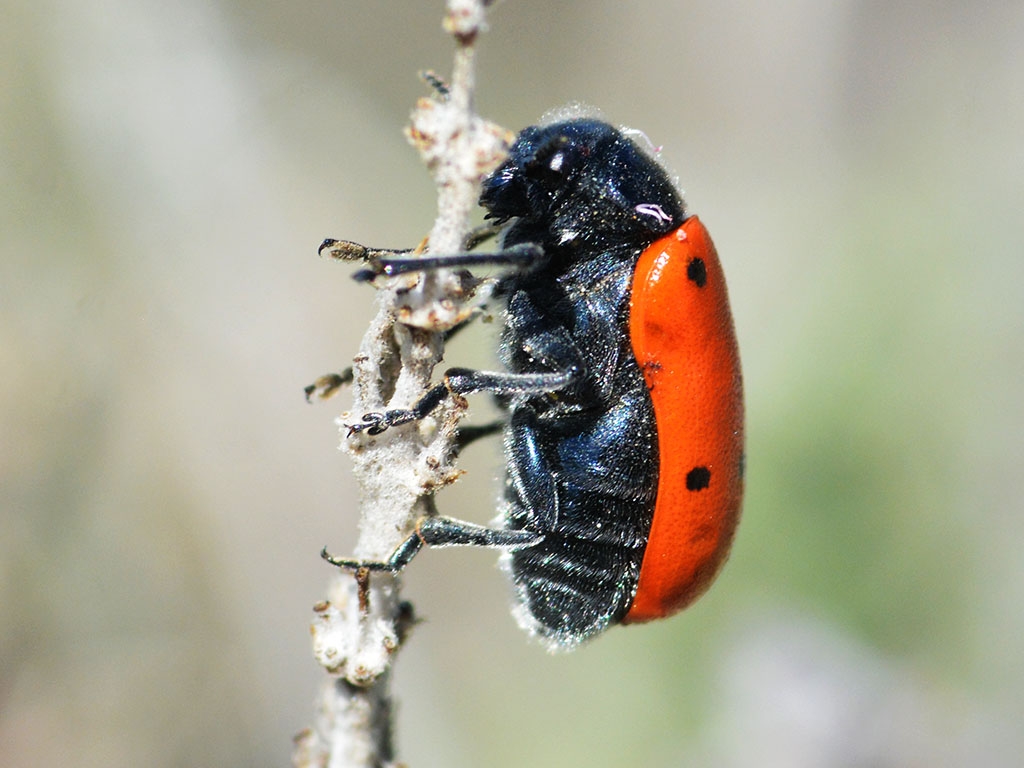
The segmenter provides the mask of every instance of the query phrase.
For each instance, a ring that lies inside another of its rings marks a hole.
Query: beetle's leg
[[[574,367],[564,371],[548,373],[531,373],[521,374],[479,371],[460,368],[449,369],[445,374],[444,383],[434,386],[409,409],[394,409],[382,412],[373,412],[363,415],[361,423],[349,425],[349,435],[365,431],[370,435],[377,435],[392,427],[423,419],[433,411],[449,394],[462,395],[483,391],[499,394],[544,394],[560,390],[574,383],[580,375],[580,368]]]
[[[415,531],[397,547],[387,561],[364,561],[334,557],[324,548],[321,553],[322,558],[333,565],[346,570],[366,569],[371,571],[396,573],[402,570],[424,546],[473,546],[512,549],[533,545],[543,539],[543,534],[534,531],[498,529],[478,525],[446,517],[431,516],[420,518],[416,524]]]
[[[396,259],[421,250],[426,246],[426,240],[417,248],[394,249],[369,247],[352,241],[327,238],[318,246],[318,254],[342,261],[368,261]],[[470,251],[482,243],[498,235],[505,225],[495,222],[486,222],[473,228],[463,240],[463,249]]]
[[[351,241],[326,238],[318,248],[318,254],[342,261],[370,261],[374,259],[400,257],[413,252],[416,249],[393,249],[368,247]]]
[[[463,241],[463,248],[468,251],[472,250],[482,243],[498,235],[505,225],[497,222],[489,221],[475,227],[467,234]]]
[[[369,435],[378,435],[393,426],[397,426],[424,418],[436,408],[448,394],[448,390],[443,383],[430,388],[410,409],[393,409],[382,412],[372,412],[362,415],[360,424],[348,425],[348,432],[349,436],[365,431]]]
[[[329,399],[344,386],[353,382],[354,376],[353,366],[350,366],[337,373],[329,373],[319,377],[311,384],[304,388],[306,401],[311,403],[314,395],[321,400]]]
[[[359,282],[369,282],[380,276],[391,277],[412,272],[424,271],[448,268],[459,269],[477,266],[505,266],[522,269],[534,269],[545,262],[544,250],[539,245],[531,243],[521,243],[500,251],[486,252],[475,252],[407,258],[393,257],[385,253],[373,254],[367,258],[370,267],[355,273],[352,278]]]

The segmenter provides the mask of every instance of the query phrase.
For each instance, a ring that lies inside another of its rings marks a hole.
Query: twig
[[[394,764],[388,673],[392,659],[412,623],[412,608],[400,599],[398,578],[384,573],[362,574],[360,579],[339,571],[329,586],[327,600],[317,605],[312,630],[315,656],[332,676],[323,687],[315,726],[297,736],[293,762],[297,766],[330,766],[334,768],[377,768]],[[448,0],[445,26],[457,43],[451,84],[417,103],[407,134],[433,174],[438,190],[438,215],[428,240],[431,253],[455,253],[462,249],[482,178],[504,157],[512,137],[506,131],[477,117],[473,110],[474,44],[484,25],[486,0]],[[443,354],[443,332],[466,317],[470,290],[454,272],[436,271],[404,276],[379,292],[377,310],[354,361],[354,418],[363,413],[411,405],[428,387],[434,367]],[[359,539],[353,555],[362,560],[385,560],[421,516],[432,513],[432,493],[458,478],[453,463],[456,424],[465,406],[452,400],[422,422],[395,429],[379,437],[351,436],[342,425],[342,445],[352,458],[362,501]]]

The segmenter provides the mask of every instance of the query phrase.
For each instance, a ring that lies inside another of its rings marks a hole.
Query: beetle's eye
[[[561,184],[571,171],[572,159],[568,139],[564,136],[558,136],[538,146],[534,155],[524,168],[529,177],[539,182],[546,187],[553,188]]]

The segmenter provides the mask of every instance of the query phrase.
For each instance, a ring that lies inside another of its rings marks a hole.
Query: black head
[[[659,163],[613,126],[591,119],[577,119],[544,126],[527,127],[520,133],[505,162],[484,182],[480,202],[488,211],[487,217],[503,221],[519,219],[522,227],[536,233],[548,243],[557,245],[614,247],[621,244],[647,243],[678,227],[684,219],[683,202],[671,179]]]

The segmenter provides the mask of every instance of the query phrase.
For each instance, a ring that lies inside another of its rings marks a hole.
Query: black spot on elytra
[[[709,468],[702,466],[696,466],[687,473],[686,480],[686,486],[689,491],[701,491],[709,486],[711,474]]]
[[[698,257],[691,259],[687,266],[687,278],[696,284],[698,288],[702,288],[706,285],[707,279],[707,272],[704,260]]]

